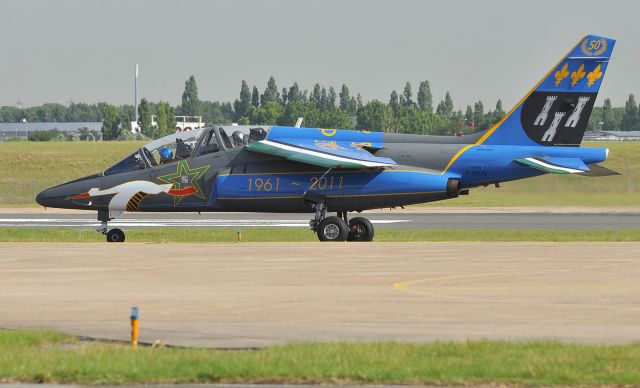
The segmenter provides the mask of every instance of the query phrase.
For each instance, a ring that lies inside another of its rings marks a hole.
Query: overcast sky
[[[180,100],[186,78],[192,74],[196,77],[201,99],[229,101],[237,98],[242,80],[263,90],[270,75],[275,76],[279,89],[297,81],[303,89],[312,89],[314,82],[338,88],[346,82],[353,93],[360,92],[364,98],[386,100],[393,89],[401,91],[406,81],[413,83],[415,94],[419,81],[430,80],[435,103],[449,90],[457,109],[481,99],[490,110],[500,97],[508,109],[563,55],[583,36],[590,33],[618,39],[599,97],[610,97],[615,105],[622,105],[630,93],[640,93],[640,1],[543,0],[393,1],[364,0],[200,1],[176,0],[172,1],[22,0],[0,2],[2,44],[0,66],[0,105],[14,105],[18,99],[27,107],[48,102],[107,102],[116,104],[133,103],[133,70],[136,63],[140,64],[140,95],[154,101],[165,100],[176,105]]]

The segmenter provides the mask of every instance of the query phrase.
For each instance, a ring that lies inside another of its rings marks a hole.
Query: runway
[[[374,341],[391,340],[411,342],[489,338],[494,339],[554,339],[573,342],[622,343],[640,340],[640,327],[637,321],[640,310],[640,243],[372,243],[354,244],[290,243],[249,244],[126,244],[82,243],[32,244],[0,243],[0,327],[21,328],[54,328],[72,334],[101,338],[128,340],[130,306],[139,306],[141,315],[141,341],[152,342],[158,340],[175,345],[217,347],[258,347],[293,341]]]
[[[458,211],[447,213],[445,209],[434,213],[405,211],[393,212],[389,211],[369,212],[361,214],[371,219],[376,227],[409,228],[472,228],[495,229],[499,228],[514,229],[569,229],[580,230],[595,229],[640,228],[640,212],[592,213],[559,213],[543,212],[539,213],[523,212],[471,212],[466,213]],[[139,213],[126,213],[110,223],[110,227],[129,228],[154,227],[308,227],[312,214],[231,213]],[[96,228],[99,224],[94,213],[80,212],[53,213],[44,211],[25,213],[3,213],[0,209],[0,227],[57,227]],[[351,218],[358,213],[351,213]]]

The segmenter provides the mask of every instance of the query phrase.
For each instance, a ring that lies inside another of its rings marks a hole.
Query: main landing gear
[[[338,212],[336,216],[326,216],[326,205],[323,203],[312,204],[316,212],[314,219],[309,222],[312,230],[317,233],[319,241],[372,241],[374,236],[374,228],[370,221],[363,217],[355,217],[349,220],[347,217],[347,212]]]
[[[98,232],[106,236],[107,242],[125,242],[125,233],[121,229],[115,228],[108,231],[108,222],[114,218],[108,211],[98,211],[98,220],[101,221],[101,225],[95,230]]]

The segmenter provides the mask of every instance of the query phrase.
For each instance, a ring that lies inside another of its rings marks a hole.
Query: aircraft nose
[[[38,204],[44,207],[57,208],[74,208],[74,204],[69,201],[68,198],[78,193],[80,188],[76,189],[75,184],[65,184],[58,186],[44,190],[36,195],[35,200]]]
[[[44,207],[55,207],[56,201],[57,203],[60,198],[55,195],[56,194],[53,189],[46,189],[36,195],[35,200],[38,204]]]

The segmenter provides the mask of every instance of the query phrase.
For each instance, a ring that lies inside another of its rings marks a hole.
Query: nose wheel
[[[106,235],[107,241],[110,242],[124,242],[125,240],[125,234],[121,229],[115,228],[110,230],[109,230]]]
[[[95,230],[98,232],[106,236],[107,242],[125,242],[125,233],[121,229],[115,228],[108,231],[108,221],[113,219],[109,212],[103,211],[98,211],[98,220],[101,221],[101,225]]]

